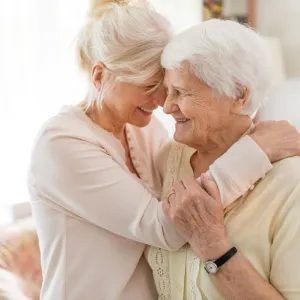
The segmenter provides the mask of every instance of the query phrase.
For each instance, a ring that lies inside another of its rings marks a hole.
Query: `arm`
[[[271,264],[270,281],[275,288],[288,300],[296,300],[300,299],[300,273],[299,269],[300,263],[299,264],[300,244],[300,220],[299,216],[300,212],[300,182],[285,203],[284,208],[277,216],[272,237],[271,256],[272,261]]]
[[[300,155],[300,135],[297,130],[286,121],[265,121],[258,124],[250,135],[243,138],[237,142],[225,153],[211,165],[207,173],[208,177],[216,183],[220,191],[223,207],[225,208],[251,188],[255,182],[264,177],[272,168],[271,161],[272,163],[291,156]]]
[[[298,185],[284,205],[276,218],[272,234],[270,283],[263,279],[246,259],[239,253],[226,262],[213,277],[215,284],[225,299],[244,299],[244,295],[247,295],[247,299],[251,300],[262,299],[283,300],[281,299],[296,300],[300,299],[300,279],[299,264],[300,242],[300,224],[299,220],[300,204],[300,183]],[[226,246],[225,244],[218,248],[220,256],[226,252],[230,247],[230,243]]]
[[[265,299],[278,300],[288,299],[293,300],[300,299],[300,278],[298,258],[300,249],[300,243],[299,239],[300,231],[299,213],[300,209],[300,183],[298,186],[286,202],[275,223],[271,238],[271,262],[270,283],[260,276],[245,257],[238,253],[229,259],[219,270],[216,274],[211,275],[217,288],[225,299],[245,299],[245,294],[249,300]],[[164,208],[181,233],[187,240],[197,255],[204,261],[213,260],[220,257],[230,249],[232,245],[226,235],[222,205],[217,187],[213,182],[202,176],[203,184],[206,192],[192,179],[188,178],[177,182],[174,187],[175,195],[170,196],[169,202],[164,201]]]
[[[255,300],[259,299],[266,300],[283,300],[285,299],[270,283],[260,276],[248,260],[239,253],[238,253],[224,264],[216,274],[211,276],[213,279],[216,286],[224,298],[225,299],[240,299]],[[286,298],[290,300],[300,298]],[[230,249],[229,247],[225,252]]]
[[[247,136],[237,142],[225,153],[220,157],[210,166],[209,171],[205,174],[216,183],[219,189],[224,209],[241,196],[251,188],[255,182],[264,176],[272,169],[272,165],[264,151],[255,143],[253,139]]]
[[[237,142],[226,152],[211,165],[206,173],[208,177],[216,183],[219,189],[224,209],[246,192],[259,179],[266,175],[273,167],[264,151],[255,143],[253,139],[247,136]],[[168,159],[172,146],[172,142],[166,142],[161,148],[155,158],[155,165],[158,170],[163,181]],[[196,180],[201,184],[200,177]]]
[[[33,156],[32,168],[38,190],[42,193],[43,199],[49,199],[71,213],[84,220],[120,236],[139,242],[171,250],[180,248],[185,242],[175,229],[162,210],[161,203],[148,192],[134,175],[125,170],[118,164],[100,146],[77,139],[63,136],[52,139],[44,136],[40,142]]]

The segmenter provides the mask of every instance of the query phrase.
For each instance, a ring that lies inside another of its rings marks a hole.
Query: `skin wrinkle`
[[[168,86],[168,79],[165,80],[165,83],[168,87],[169,93],[167,101],[173,102],[169,104],[179,107],[177,111],[173,112],[173,116],[179,118],[185,117],[191,119],[192,128],[185,138],[181,137],[184,140],[177,140],[205,153],[217,149],[222,143],[224,148],[229,147],[232,143],[228,140],[226,136],[231,127],[230,125],[232,119],[236,119],[236,114],[231,114],[231,104],[233,103],[233,99],[225,97],[220,101],[215,99],[213,93],[212,89],[187,70],[181,69],[177,70],[171,70],[167,73],[171,76],[172,84]],[[179,87],[187,92],[182,93],[174,87]],[[228,122],[228,116],[231,120]]]
[[[215,159],[225,153],[243,134],[250,126],[252,121],[250,117],[240,114],[249,98],[249,94],[244,92],[244,98],[236,99],[224,96],[215,98],[215,91],[202,80],[192,73],[188,63],[184,63],[182,68],[176,69],[167,69],[164,83],[168,90],[168,95],[164,107],[165,113],[170,114],[177,120],[176,128],[174,136],[175,141],[186,145],[197,150],[191,158],[191,164],[194,171],[194,176],[199,177],[201,173],[206,172]],[[186,122],[179,121],[187,118]]]

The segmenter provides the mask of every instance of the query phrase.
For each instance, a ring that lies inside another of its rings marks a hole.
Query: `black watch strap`
[[[234,255],[237,253],[237,249],[236,247],[232,247],[231,249],[222,256],[216,260],[214,262],[218,268],[219,268],[225,263]]]

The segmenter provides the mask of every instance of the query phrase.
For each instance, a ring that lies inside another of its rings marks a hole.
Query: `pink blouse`
[[[171,251],[181,248],[185,243],[163,212],[161,204],[157,199],[161,191],[162,181],[156,159],[163,144],[169,139],[166,131],[154,116],[146,128],[138,128],[128,125],[126,129],[131,157],[140,179],[130,173],[125,163],[125,154],[121,143],[111,134],[93,123],[78,107],[65,107],[59,114],[49,120],[42,128],[34,146],[29,172],[28,185],[31,196],[31,204],[40,244],[43,279],[41,300],[111,300],[115,299],[126,300],[140,299],[147,300],[158,299],[151,272],[143,255],[145,244],[163,248]],[[272,167],[266,156],[250,137],[239,141],[232,150],[226,153],[213,164],[210,173],[221,189],[224,204],[229,204],[245,192],[261,177],[265,175]]]

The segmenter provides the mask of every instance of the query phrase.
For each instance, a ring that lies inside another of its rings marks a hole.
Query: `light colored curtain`
[[[55,113],[62,105],[79,101],[84,92],[84,81],[81,80],[72,56],[72,45],[79,27],[84,19],[88,1],[56,0],[49,1],[45,0],[0,0],[0,7],[0,136],[1,140],[0,171],[1,184],[0,197],[0,208],[8,204],[27,201],[28,195],[26,184],[27,170],[30,153],[34,138],[43,121]]]
[[[53,115],[65,104],[77,103],[83,99],[86,88],[85,80],[81,76],[72,53],[72,47],[78,31],[86,16],[89,0],[76,1],[72,0],[0,0],[0,136],[1,140],[0,171],[1,186],[0,195],[0,211],[4,212],[2,208],[13,203],[28,201],[28,195],[26,183],[28,165],[32,146],[36,135],[42,123],[48,118]],[[162,0],[153,0],[154,6],[174,23],[176,32],[198,21],[201,13],[201,0],[190,0],[188,5],[185,1]],[[173,131],[174,122],[171,117],[165,117],[161,110],[156,113],[170,132]]]

